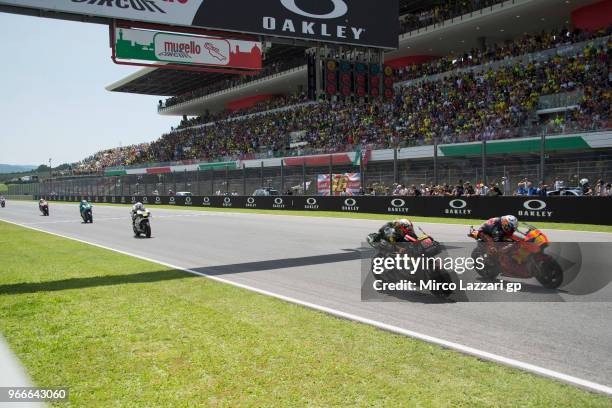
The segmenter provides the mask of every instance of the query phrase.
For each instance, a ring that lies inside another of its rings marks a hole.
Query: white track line
[[[549,369],[484,351],[457,343],[388,324],[335,309],[297,299],[265,290],[234,282],[226,279],[174,265],[161,261],[135,254],[68,236],[47,231],[41,229],[0,218],[0,221],[52,235],[86,244],[164,266],[196,275],[275,298],[322,312],[341,318],[373,326],[383,330],[421,340],[482,359],[502,364],[563,382],[603,394],[612,395],[612,387],[596,383]]]

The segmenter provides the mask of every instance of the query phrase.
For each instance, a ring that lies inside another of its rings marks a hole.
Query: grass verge
[[[192,207],[169,205],[151,205],[147,208],[153,209],[158,208],[164,209],[218,212],[260,214],[317,217],[345,218],[356,219],[383,220],[388,220],[398,216],[386,214],[356,213],[347,213],[328,211],[306,211],[284,210],[241,209],[237,208],[220,208]],[[529,223],[545,229],[553,229],[612,233],[612,226],[587,224],[556,223],[548,222],[529,222]],[[466,225],[471,225],[478,226],[486,220],[437,217],[425,217],[411,216],[409,217],[413,222],[426,223],[436,223]],[[95,203],[95,205],[112,206],[131,206],[131,204],[123,204]],[[75,202],[59,202],[61,203],[76,204]]]
[[[350,406],[551,406],[611,406],[609,398],[496,364],[486,362],[432,345],[333,317],[285,302],[84,244],[0,222],[0,257],[4,270],[0,276],[0,328],[38,386],[67,386],[70,390],[69,405],[78,406]]]

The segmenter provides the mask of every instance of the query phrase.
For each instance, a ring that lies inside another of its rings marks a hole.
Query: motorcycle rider
[[[582,190],[582,195],[586,196],[590,196],[593,195],[593,192],[590,186],[589,181],[588,179],[584,178],[579,181],[581,192]]]
[[[5,198],[4,196],[0,194],[0,204],[4,204],[5,202]]]
[[[131,214],[133,225],[136,219],[138,210],[139,211],[145,211],[145,207],[144,206],[141,202],[138,202],[134,204],[131,211]]]
[[[404,246],[397,244],[406,243],[414,243],[418,242],[418,237],[415,232],[413,224],[409,219],[401,218],[403,219],[398,219],[385,223],[379,230],[377,235],[371,239],[374,242],[390,246],[402,252],[406,249]]]
[[[512,241],[512,237],[518,226],[518,218],[512,215],[506,215],[504,216],[492,218],[482,224],[478,231],[480,236],[487,241],[498,242],[507,242]]]
[[[87,210],[91,209],[91,204],[89,204],[87,200],[83,199],[80,203],[79,206],[79,210],[82,217],[83,217],[83,213]]]
[[[81,214],[86,210],[89,209],[90,205],[87,201],[88,200],[83,199],[80,203],[79,205],[79,209]]]

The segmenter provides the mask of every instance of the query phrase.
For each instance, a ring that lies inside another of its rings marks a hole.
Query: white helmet
[[[136,211],[137,210],[142,211],[144,210],[144,206],[141,202],[137,202],[134,207]]]
[[[584,186],[588,184],[589,182],[590,181],[586,178],[582,178],[584,179],[581,179],[579,183],[580,183],[580,186]]]
[[[512,233],[517,229],[518,225],[518,218],[512,215],[501,216],[501,222],[502,228],[505,232],[510,233]]]

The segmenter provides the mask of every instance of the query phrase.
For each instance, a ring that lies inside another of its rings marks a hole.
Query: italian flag
[[[353,160],[353,165],[356,166],[361,166],[361,165],[363,161],[363,165],[367,165],[369,159],[371,154],[371,150],[366,148],[366,152],[362,152],[361,146],[358,146]]]

